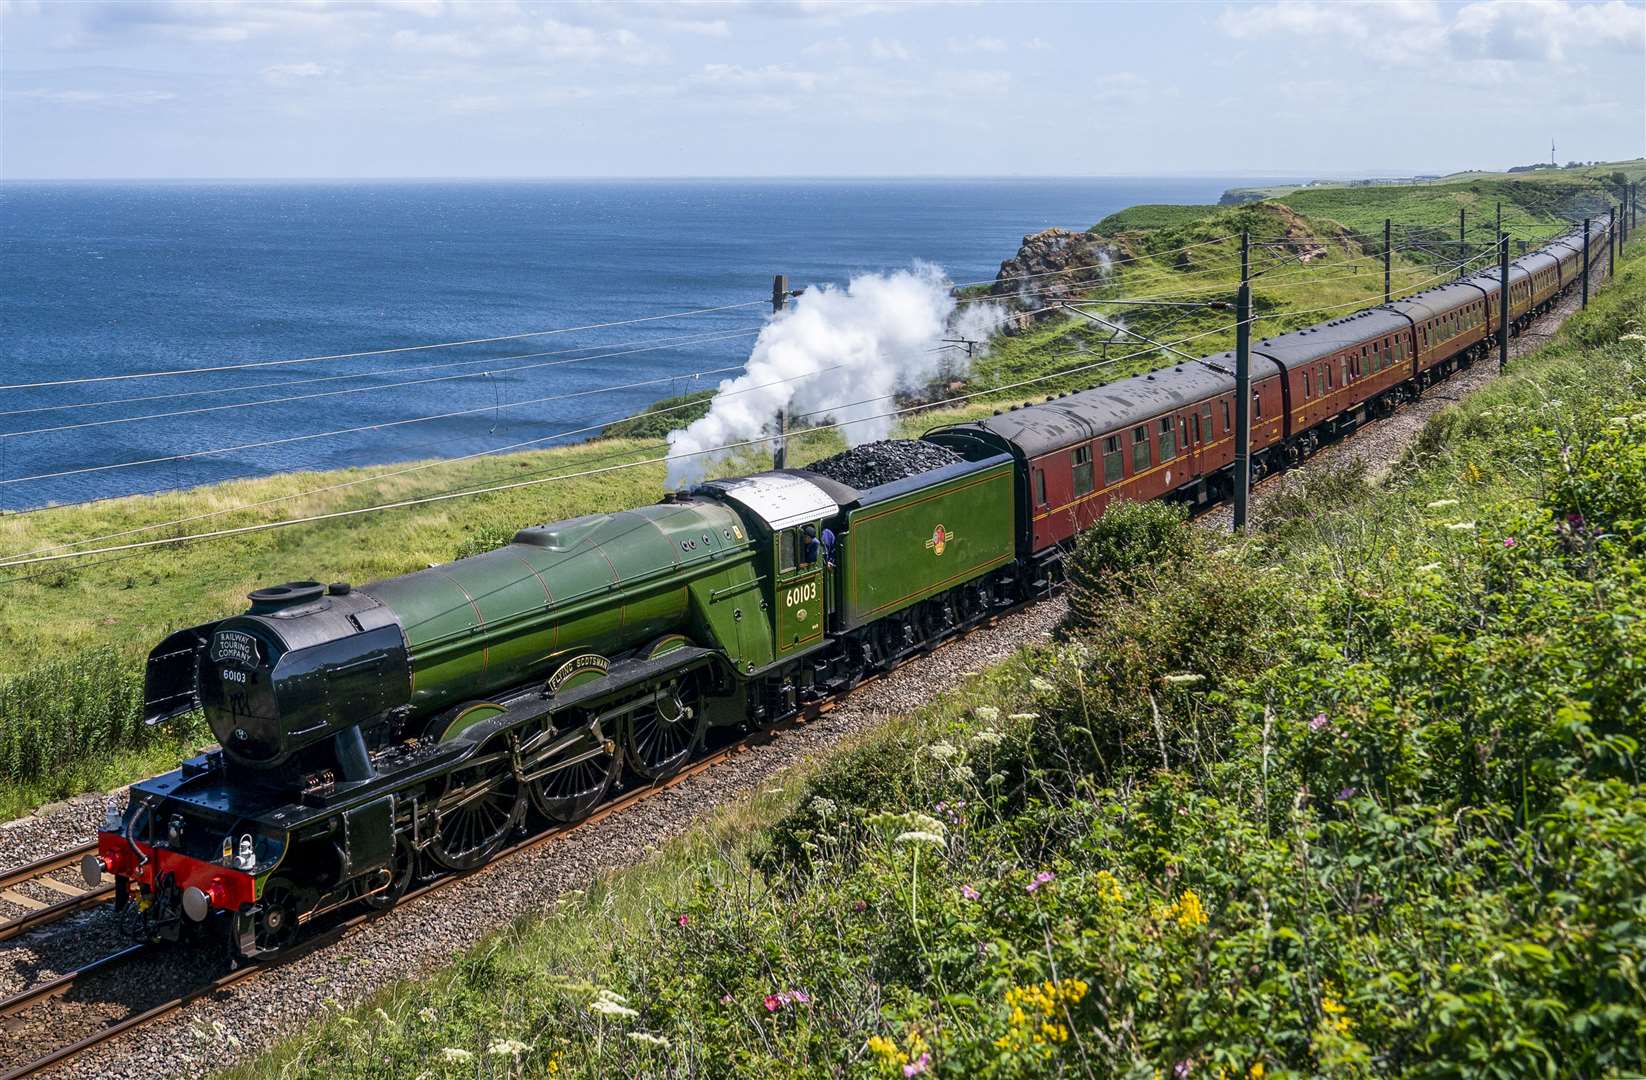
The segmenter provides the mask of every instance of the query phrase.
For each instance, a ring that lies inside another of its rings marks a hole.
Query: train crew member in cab
[[[816,529],[812,524],[806,524],[802,530],[804,541],[804,562],[810,564],[817,562],[819,548],[819,541]],[[834,568],[835,535],[832,530],[824,527],[821,543],[826,567],[830,569]]]

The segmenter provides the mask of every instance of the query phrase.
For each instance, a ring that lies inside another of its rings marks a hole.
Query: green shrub
[[[1067,568],[1070,613],[1064,627],[1072,631],[1103,620],[1105,604],[1132,592],[1139,577],[1155,572],[1172,572],[1188,559],[1195,549],[1195,533],[1187,526],[1188,512],[1180,503],[1154,502],[1121,502],[1110,505],[1097,521],[1077,535]]]

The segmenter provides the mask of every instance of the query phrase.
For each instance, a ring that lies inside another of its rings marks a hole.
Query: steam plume
[[[810,288],[769,322],[758,337],[744,373],[721,383],[706,416],[669,435],[668,485],[673,489],[699,481],[718,454],[705,451],[774,434],[776,414],[807,415],[814,424],[832,417],[851,446],[887,436],[895,418],[877,415],[897,408],[892,398],[897,392],[920,390],[942,373],[963,371],[968,359],[964,349],[942,349],[942,338],[955,336],[983,342],[1006,321],[1006,309],[993,303],[959,304],[942,270],[919,262],[911,270],[855,276],[844,289],[832,285]]]

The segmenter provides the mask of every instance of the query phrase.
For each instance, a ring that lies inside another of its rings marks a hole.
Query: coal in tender
[[[960,462],[962,457],[945,447],[919,440],[882,440],[863,444],[806,466],[806,470],[851,487],[863,489],[903,479]]]

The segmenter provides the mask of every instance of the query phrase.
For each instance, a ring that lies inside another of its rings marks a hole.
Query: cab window
[[[779,538],[778,549],[780,570],[786,573],[796,570],[800,563],[802,537],[798,528],[791,528],[783,531]]]

